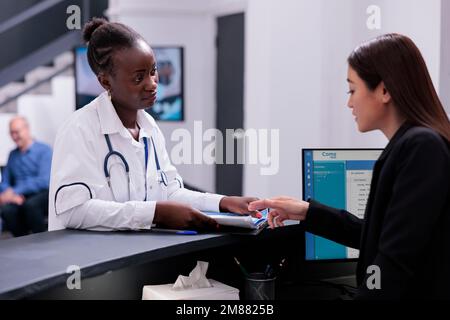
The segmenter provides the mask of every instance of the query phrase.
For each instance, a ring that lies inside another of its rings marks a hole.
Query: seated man
[[[9,230],[14,236],[26,235],[30,232],[41,232],[47,230],[46,224],[46,220],[48,208],[48,192],[50,173],[52,153],[50,146],[33,140],[31,136],[27,120],[23,117],[17,116],[10,121],[10,134],[17,147],[10,153],[7,164],[3,171],[0,187],[0,211],[3,222],[3,229]]]

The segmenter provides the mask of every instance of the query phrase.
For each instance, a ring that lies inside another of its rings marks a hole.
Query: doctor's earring
[[[109,100],[111,100],[111,91],[109,90],[107,91]]]

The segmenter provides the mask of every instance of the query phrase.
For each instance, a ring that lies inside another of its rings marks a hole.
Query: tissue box
[[[212,287],[204,288],[193,288],[181,290],[172,290],[173,284],[154,285],[148,285],[143,288],[142,300],[239,300],[239,290],[235,288],[209,278]]]

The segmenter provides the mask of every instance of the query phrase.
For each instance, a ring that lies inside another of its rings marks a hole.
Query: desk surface
[[[29,296],[55,286],[64,284],[68,277],[67,268],[71,265],[76,265],[80,267],[83,277],[91,277],[125,267],[158,260],[195,251],[236,243],[239,238],[235,236],[219,234],[177,235],[148,232],[99,232],[72,230],[60,230],[0,241],[0,299],[15,299]]]

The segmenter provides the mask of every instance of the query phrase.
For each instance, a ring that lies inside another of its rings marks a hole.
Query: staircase
[[[25,93],[12,100],[0,110],[0,134],[1,138],[0,149],[0,166],[6,165],[7,160],[9,153],[15,146],[9,135],[9,120],[16,115],[22,115],[27,118],[34,138],[49,145],[53,145],[56,134],[61,125],[75,110],[75,80],[73,74],[72,64],[68,69],[55,75],[51,72],[51,78],[44,81],[38,80],[34,87]],[[36,79],[40,79],[40,76],[48,75],[48,70],[40,67],[29,73],[32,77],[36,76]],[[18,82],[13,85],[17,88],[30,85],[27,81],[23,84]],[[11,84],[8,88],[15,88]]]
[[[18,98],[24,94],[51,94],[51,88],[49,83],[52,78],[59,75],[73,76],[73,52],[66,52],[59,55],[54,59],[52,66],[39,66],[24,75],[24,81],[14,81],[0,88],[0,113],[17,113],[17,104]]]
[[[0,55],[0,166],[5,165],[10,150],[15,147],[9,136],[9,120],[16,114],[24,115],[30,123],[32,134],[37,139],[52,145],[59,125],[75,110],[75,95],[74,62],[73,48],[81,44],[81,30],[69,30],[65,24],[68,17],[67,8],[72,5],[77,5],[81,10],[82,24],[93,16],[102,17],[108,6],[108,0],[0,0],[0,42],[3,46]]]

